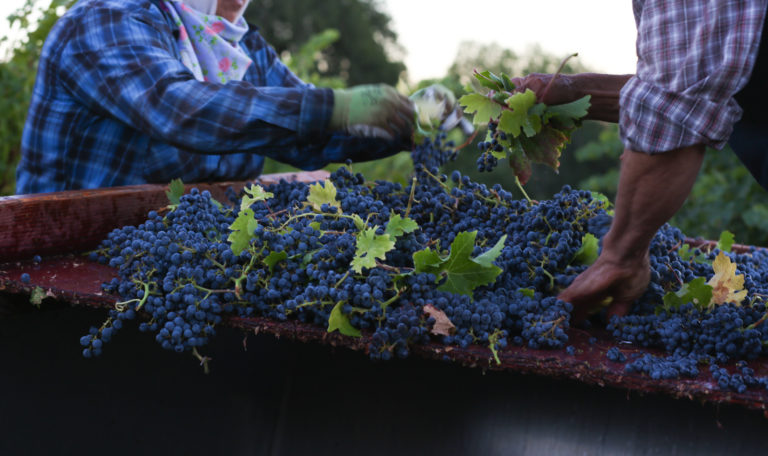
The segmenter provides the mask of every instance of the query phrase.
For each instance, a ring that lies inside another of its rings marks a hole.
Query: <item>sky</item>
[[[581,63],[597,72],[616,73],[633,73],[635,66],[635,27],[630,0],[379,0],[382,7],[392,18],[394,27],[406,52],[405,60],[411,81],[442,77],[454,59],[460,42],[469,40],[484,43],[494,42],[518,52],[523,52],[536,42],[548,53],[565,56],[578,51]],[[25,0],[1,0],[0,5],[0,36],[9,34],[5,17],[23,4]]]

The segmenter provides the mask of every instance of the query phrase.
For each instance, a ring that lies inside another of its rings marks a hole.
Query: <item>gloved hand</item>
[[[334,105],[329,127],[334,130],[341,130],[350,135],[361,137],[371,137],[392,140],[411,136],[414,128],[414,110],[412,102],[406,97],[400,94],[392,87],[382,84],[363,85],[345,89],[334,89]]]
[[[430,130],[436,129],[449,130],[457,126],[459,126],[465,134],[470,134],[474,131],[472,125],[464,119],[463,111],[457,103],[454,93],[446,87],[440,84],[434,84],[414,92],[409,98],[414,102],[417,114],[417,121],[423,129]]]

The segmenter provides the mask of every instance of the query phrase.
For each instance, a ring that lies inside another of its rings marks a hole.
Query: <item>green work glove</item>
[[[412,134],[414,126],[414,109],[410,100],[397,92],[394,88],[383,84],[358,86],[347,89],[334,89],[334,105],[331,120],[329,126],[331,130],[340,130],[354,136],[380,138],[390,140],[401,138],[409,138]]]

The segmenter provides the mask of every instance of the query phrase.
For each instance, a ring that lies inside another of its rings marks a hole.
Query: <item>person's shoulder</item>
[[[141,16],[158,18],[162,16],[161,12],[164,7],[164,2],[157,0],[80,0],[64,15],[63,20],[75,20],[90,16],[107,16],[117,18],[129,16]]]

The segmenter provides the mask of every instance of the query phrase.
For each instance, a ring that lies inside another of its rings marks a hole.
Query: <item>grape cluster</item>
[[[476,162],[478,171],[481,172],[491,172],[498,164],[498,159],[493,153],[499,153],[504,151],[504,146],[499,142],[507,140],[507,134],[498,130],[498,122],[492,119],[488,124],[488,132],[489,140],[483,141],[478,143],[478,147],[481,152]]]
[[[90,257],[118,269],[118,277],[104,287],[121,298],[101,327],[93,327],[81,340],[84,357],[96,356],[127,320],[139,319],[139,329],[152,334],[164,349],[196,354],[216,333],[216,328],[229,317],[264,317],[281,321],[291,319],[352,334],[359,332],[369,336],[368,354],[376,360],[408,356],[413,345],[435,340],[454,346],[484,345],[497,354],[510,344],[544,350],[566,348],[572,305],[555,297],[588,267],[576,258],[588,233],[600,240],[611,224],[607,203],[586,191],[566,187],[546,201],[517,200],[499,185],[487,187],[456,171],[446,177],[438,168],[457,154],[442,135],[414,148],[414,179],[407,185],[384,181],[369,182],[345,166],[332,174],[327,185],[334,185],[335,199],[318,206],[309,203],[309,184],[281,181],[263,189],[274,196],[243,207],[240,196],[228,191],[229,206],[214,202],[209,193],[193,190],[168,211],[151,211],[143,224],[115,229]],[[768,295],[768,254],[757,249],[746,254],[728,254],[743,275],[749,294],[743,305],[727,304],[704,310],[690,303],[660,311],[664,295],[697,277],[711,278],[714,252],[693,251],[702,261],[681,258],[678,249],[686,237],[678,230],[666,224],[654,237],[650,252],[651,284],[630,315],[611,319],[608,328],[618,341],[667,350],[668,356],[625,357],[617,347],[606,354],[611,362],[626,362],[625,370],[663,379],[696,375],[701,362],[721,363],[764,355],[763,341],[768,340],[768,325],[762,325],[767,309],[760,296]],[[458,235],[468,232],[477,232],[470,258],[477,258],[503,240],[493,264],[501,270],[495,279],[466,293],[446,291],[446,275],[417,272],[413,255],[431,248],[442,258],[447,258]],[[357,271],[351,265],[361,255],[357,244],[364,229],[383,237],[394,214],[413,221],[419,228],[393,236],[394,248]],[[229,241],[233,223],[246,208],[253,212],[253,234],[240,254]],[[449,332],[435,333],[441,315],[453,325]],[[741,373],[747,386],[768,384]],[[730,378],[727,387],[738,391],[737,381]]]

